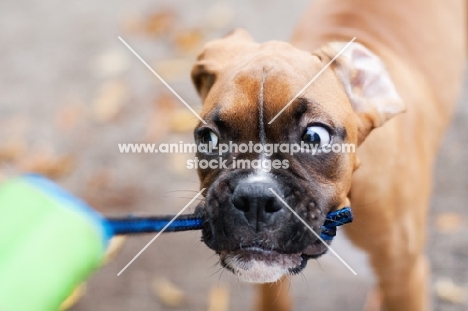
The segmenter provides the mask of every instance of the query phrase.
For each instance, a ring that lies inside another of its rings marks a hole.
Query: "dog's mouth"
[[[241,282],[262,283],[269,283],[278,281],[283,276],[297,274],[305,268],[309,259],[317,258],[326,253],[328,247],[320,238],[325,220],[324,211],[332,209],[335,204],[331,199],[322,198],[312,190],[308,192],[290,181],[291,177],[285,173],[272,175],[252,177],[242,170],[224,174],[211,184],[205,200],[200,203],[196,210],[205,217],[202,233],[202,241],[220,256],[220,263],[223,267],[236,275]],[[307,227],[277,199],[273,193],[280,193],[281,197],[286,198],[289,205],[293,206],[297,214],[308,223]]]
[[[295,253],[285,253],[275,250],[269,250],[255,246],[247,247],[234,251],[224,251],[220,252],[220,262],[222,266],[237,275],[240,281],[254,283],[264,283],[275,282],[283,276],[288,274],[293,275],[298,273],[306,267],[308,259],[317,258],[326,253],[327,247],[319,240],[307,247],[303,252]]]

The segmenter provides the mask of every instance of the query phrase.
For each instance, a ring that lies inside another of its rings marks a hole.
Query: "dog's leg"
[[[421,311],[428,310],[427,292],[428,274],[428,265],[422,247],[411,250],[408,241],[403,242],[401,239],[409,232],[405,229],[401,230],[397,227],[408,225],[399,224],[395,224],[395,229],[389,231],[387,237],[378,237],[368,236],[369,241],[363,242],[361,233],[358,238],[356,234],[349,234],[351,239],[368,252],[371,264],[378,278],[378,291],[381,295],[381,299],[384,309],[390,311]],[[415,236],[408,236],[409,240],[415,238]],[[375,243],[372,247],[371,243]]]
[[[382,294],[382,301],[384,310],[404,311],[405,310],[412,311],[421,310],[419,311],[429,310],[429,302],[427,301],[428,293],[428,266],[424,254],[416,254],[404,257],[403,261],[399,263],[399,267],[393,263],[400,260],[392,256],[383,256],[375,253],[370,255],[372,264],[379,279],[379,290]],[[397,277],[391,277],[389,271],[396,273]]]
[[[276,283],[267,283],[258,285],[259,292],[256,310],[261,311],[288,311],[292,310],[292,303],[291,298],[289,294],[289,283],[290,281],[288,277],[284,277]]]
[[[369,255],[370,262],[378,278],[378,291],[381,295],[382,304],[384,309],[390,311],[422,311],[429,310],[428,291],[428,265],[424,253],[426,216],[431,184],[427,182],[414,183],[410,184],[406,183],[404,188],[400,186],[399,191],[390,191],[393,196],[378,198],[378,191],[372,199],[378,202],[370,205],[362,202],[352,204],[355,215],[355,222],[346,229],[348,235],[354,243],[365,250]],[[430,170],[428,167],[425,172],[421,171],[421,180],[429,180],[427,176]],[[358,191],[367,191],[359,187]]]

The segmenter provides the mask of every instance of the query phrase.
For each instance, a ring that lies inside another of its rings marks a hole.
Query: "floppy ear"
[[[223,67],[231,60],[242,53],[242,51],[254,43],[252,39],[245,29],[240,29],[240,28],[233,31],[223,38],[218,40],[213,41],[206,44],[202,53],[198,57],[196,62],[192,69],[191,77],[197,91],[202,99],[205,99]]]
[[[352,43],[336,60],[333,66],[338,77],[342,83],[353,108],[358,118],[358,144],[362,143],[372,129],[381,126],[388,120],[397,114],[404,112],[406,109],[402,100],[398,94],[387,70],[384,64],[380,58],[365,47],[358,43]],[[331,60],[347,43],[335,42],[327,45],[321,49],[321,52],[326,54]]]

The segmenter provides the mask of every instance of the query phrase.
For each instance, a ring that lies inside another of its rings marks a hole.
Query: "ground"
[[[140,154],[120,154],[117,143],[192,141],[191,127],[195,119],[186,109],[116,37],[121,36],[191,105],[199,111],[201,104],[190,82],[189,70],[203,42],[219,37],[235,27],[246,27],[257,41],[288,40],[296,21],[308,1],[171,1],[71,1],[45,0],[40,2],[5,0],[0,5],[0,158],[0,179],[25,171],[37,171],[48,175],[106,215],[176,213],[190,200],[198,189],[198,180],[195,171],[186,169],[185,162],[192,155]],[[222,272],[217,264],[217,257],[200,242],[200,231],[162,235],[121,275],[116,275],[154,235],[129,238],[117,258],[94,275],[86,285],[86,294],[72,310],[78,311],[161,310],[186,310],[218,310],[213,305],[227,303],[230,310],[248,310],[253,304],[253,286],[239,283],[229,272]],[[459,311],[468,309],[468,209],[465,203],[468,198],[468,127],[467,82],[452,125],[448,132],[436,167],[434,192],[428,226],[429,233],[428,252],[432,271],[431,290],[434,310]],[[303,274],[292,278],[288,291],[294,296],[296,310],[361,310],[374,280],[365,255],[351,245],[341,233],[333,247],[359,274],[355,277],[331,254],[309,264]]]

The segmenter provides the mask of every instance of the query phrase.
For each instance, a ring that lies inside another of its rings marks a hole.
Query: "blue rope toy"
[[[174,217],[174,215],[170,216],[137,217],[117,218],[111,218],[105,219],[108,225],[115,235],[160,232]],[[326,241],[330,241],[336,236],[336,227],[352,222],[353,216],[351,209],[347,207],[342,208],[342,209],[328,213],[324,224],[321,229],[320,237]],[[204,223],[203,217],[195,214],[188,214],[186,215],[181,215],[176,219],[166,228],[164,232],[172,232],[192,230],[201,230]]]

